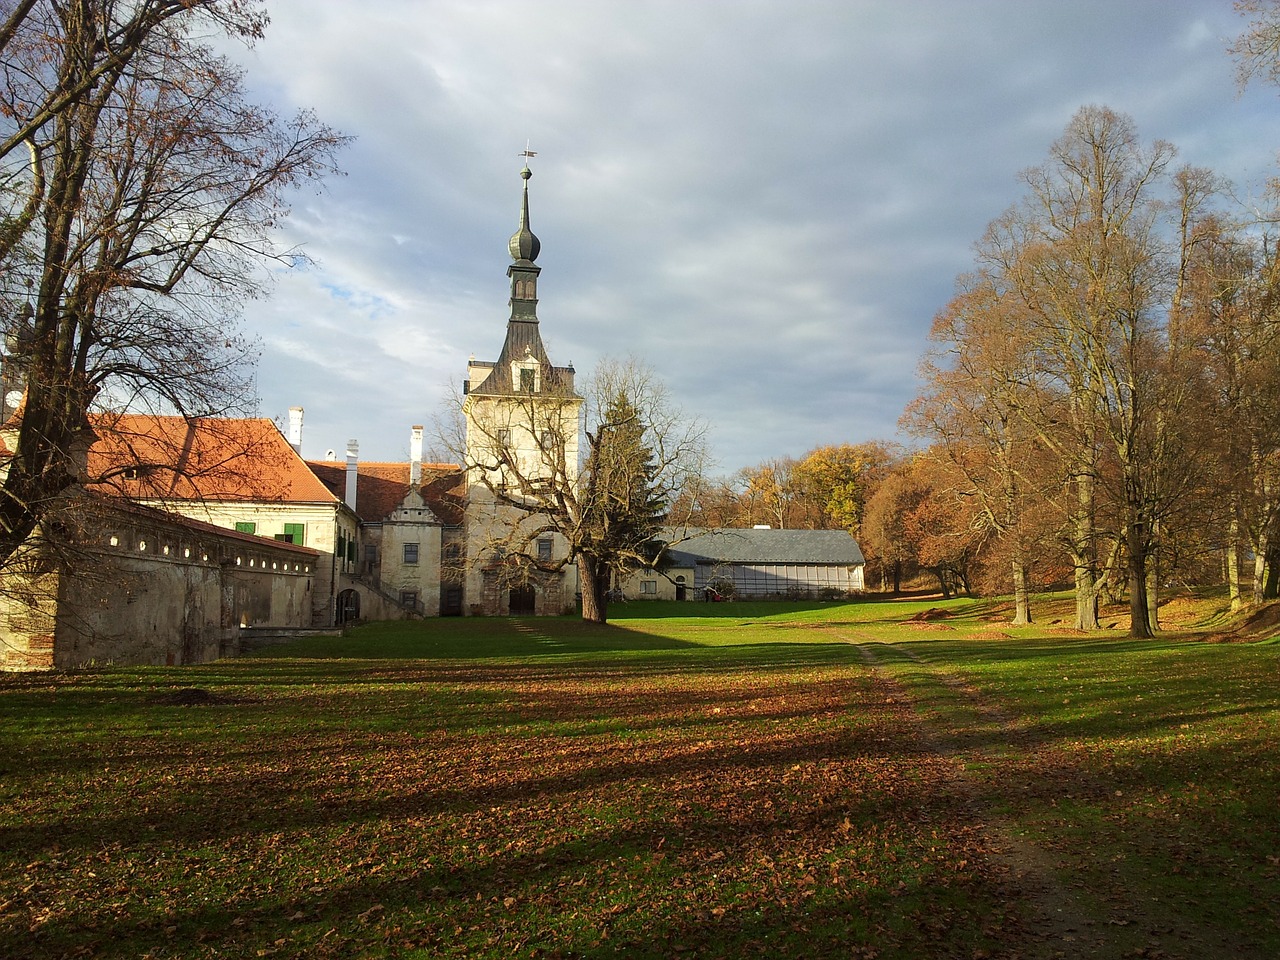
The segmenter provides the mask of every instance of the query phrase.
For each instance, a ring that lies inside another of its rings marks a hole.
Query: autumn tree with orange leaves
[[[904,416],[904,424],[918,436],[937,439],[931,450],[951,468],[956,485],[973,510],[971,523],[1001,545],[1008,562],[1015,607],[1014,624],[1032,623],[1030,573],[1044,542],[1052,537],[1044,523],[1060,523],[1055,511],[1046,511],[1042,505],[1052,498],[1052,467],[1046,463],[1046,449],[1020,414],[1026,403],[1024,392],[1032,377],[1030,353],[1023,327],[1025,319],[1015,299],[1003,293],[989,275],[980,272],[961,279],[961,291],[935,319],[929,338],[936,344],[921,363],[923,391]]]

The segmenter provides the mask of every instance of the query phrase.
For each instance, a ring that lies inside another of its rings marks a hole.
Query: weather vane
[[[526,150],[517,156],[525,158],[525,165],[527,166],[529,160],[537,155],[537,152],[530,150],[530,141],[527,140],[526,145]]]

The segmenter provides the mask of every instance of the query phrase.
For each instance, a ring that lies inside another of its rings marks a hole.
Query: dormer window
[[[538,393],[540,386],[540,366],[536,360],[530,359],[513,363],[513,383],[519,393]]]

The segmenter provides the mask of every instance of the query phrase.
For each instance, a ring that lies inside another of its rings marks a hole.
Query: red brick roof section
[[[88,488],[140,500],[154,499],[315,503],[334,503],[335,495],[320,482],[271,419],[186,418],[125,414],[95,416],[91,422],[96,437],[88,454]]]
[[[356,514],[366,523],[383,522],[402,504],[409,491],[410,463],[359,462],[357,466],[357,495]],[[426,504],[445,525],[461,525],[463,510],[463,474],[458,466],[450,464],[423,464],[420,491]],[[345,497],[346,465],[344,461],[309,461],[308,466],[333,495],[341,499]]]

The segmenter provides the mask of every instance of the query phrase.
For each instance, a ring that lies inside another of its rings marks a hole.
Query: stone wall
[[[76,669],[97,664],[138,665],[179,665],[205,662],[239,653],[241,626],[309,627],[318,553],[311,549],[237,533],[145,508],[122,505],[102,508],[84,528],[74,549],[61,551],[61,559],[33,565],[21,584],[9,580],[0,603],[0,670]]]

